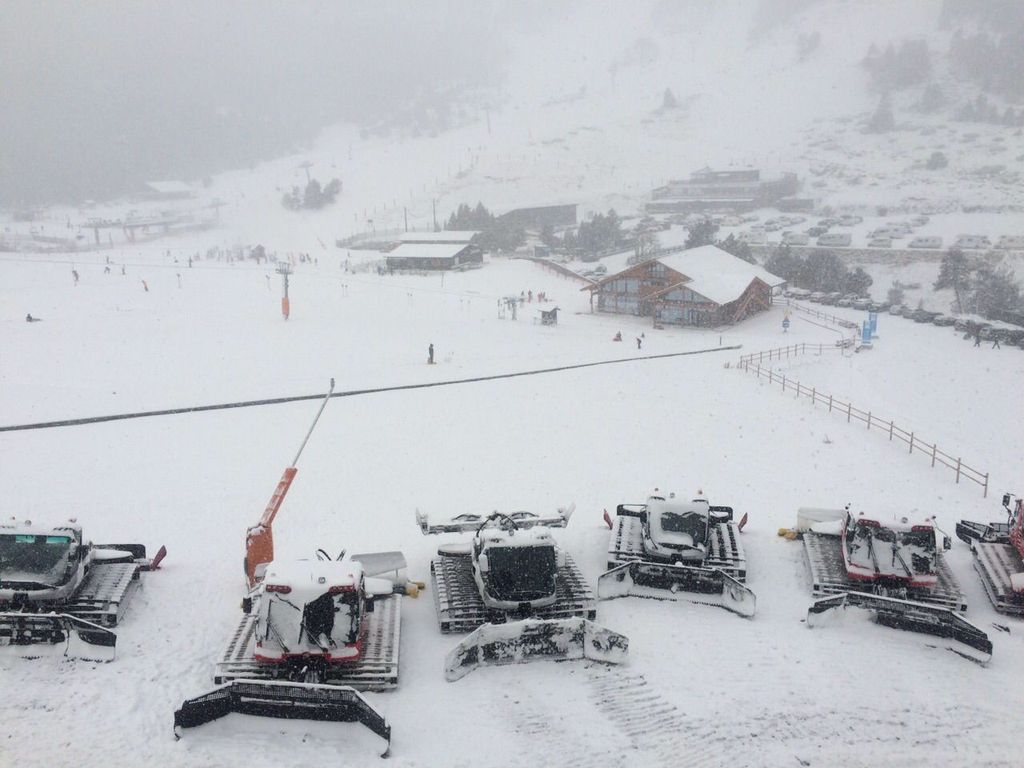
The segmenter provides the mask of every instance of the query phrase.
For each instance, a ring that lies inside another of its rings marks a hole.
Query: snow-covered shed
[[[632,266],[583,289],[591,292],[591,306],[602,312],[652,317],[656,324],[670,324],[705,327],[736,323],[757,312],[769,309],[774,293],[780,293],[786,281],[755,264],[751,264],[711,245],[674,253],[664,254]]]
[[[482,264],[482,249],[471,243],[412,243],[402,242],[386,256],[387,268],[393,270],[445,270],[466,268],[474,264]]]

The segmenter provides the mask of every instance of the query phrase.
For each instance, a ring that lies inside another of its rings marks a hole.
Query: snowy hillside
[[[347,124],[324,131],[311,151],[219,175],[188,206],[223,201],[218,228],[142,243],[124,243],[90,253],[0,253],[0,426],[323,392],[333,376],[340,391],[425,383],[618,360],[626,362],[500,380],[333,399],[314,432],[275,527],[278,556],[305,558],[316,552],[403,550],[412,577],[426,579],[439,542],[417,530],[415,510],[441,516],[577,505],[571,525],[554,534],[593,585],[605,568],[608,536],[602,513],[659,487],[729,505],[751,520],[742,535],[758,614],[749,621],[708,605],[629,598],[599,603],[597,622],[631,638],[625,666],[549,662],[479,670],[452,684],[444,680],[442,661],[459,637],[439,634],[431,592],[404,601],[399,689],[367,696],[394,727],[391,763],[400,766],[914,766],[1018,766],[1024,624],[994,612],[960,540],[946,556],[970,606],[965,615],[993,639],[993,660],[984,667],[951,653],[944,639],[874,626],[851,611],[827,628],[805,626],[810,593],[802,544],[778,537],[802,506],[863,508],[887,515],[928,514],[949,534],[959,519],[1002,520],[1001,493],[1024,493],[1020,430],[1021,349],[974,348],[951,330],[882,315],[874,350],[835,352],[838,331],[796,315],[784,334],[782,304],[732,328],[655,330],[645,318],[592,314],[583,284],[524,260],[488,257],[480,270],[430,276],[348,271],[379,254],[335,247],[335,240],[360,232],[432,227],[460,203],[481,200],[494,210],[551,202],[579,202],[581,211],[638,211],[654,185],[704,166],[754,165],[801,174],[842,157],[875,178],[852,188],[835,172],[818,191],[835,205],[871,206],[918,194],[924,182],[892,165],[918,139],[865,136],[855,127],[877,104],[859,65],[869,45],[920,33],[939,40],[938,3],[774,2],[769,13],[748,2],[695,2],[538,4],[535,22],[512,31],[507,81],[468,125],[435,136],[365,135]],[[379,765],[376,740],[358,726],[231,716],[173,739],[172,715],[183,700],[212,689],[213,663],[241,615],[244,542],[308,428],[317,404],[301,402],[50,429],[0,432],[8,517],[55,523],[74,516],[93,541],[138,541],[170,551],[161,571],[147,574],[118,631],[117,660],[108,664],[0,654],[1,766],[52,768],[98,762],[183,766]],[[903,426],[989,475],[989,495],[923,456],[736,367],[739,355],[801,342],[833,349],[773,363],[776,371]],[[290,278],[291,318],[280,318],[281,278],[271,265],[211,258],[207,250],[259,244],[281,257],[309,253]],[[337,204],[320,211],[286,211],[281,196],[305,179],[304,161],[315,177],[345,182]],[[53,208],[34,226],[67,235],[90,217],[117,217],[144,204],[115,200],[92,208]],[[957,169],[977,161],[967,150],[936,182],[942,194],[988,204],[1021,188],[988,184],[962,189]],[[946,232],[975,225],[1024,230],[1020,213],[956,213],[936,221]],[[916,278],[928,300],[936,264],[872,265],[878,295],[895,277]],[[547,293],[550,304],[525,303],[516,320],[500,316],[500,300],[527,291]],[[797,40],[816,31],[822,42],[801,60]],[[539,307],[562,309],[557,327],[539,325]],[[827,308],[859,324],[864,312]],[[660,110],[667,87],[680,106]],[[425,365],[431,343],[439,364]]]

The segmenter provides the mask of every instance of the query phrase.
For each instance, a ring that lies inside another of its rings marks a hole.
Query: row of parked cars
[[[797,288],[789,288],[784,293],[784,297],[813,302],[829,306],[837,306],[876,312],[887,312],[891,315],[910,319],[918,323],[928,323],[942,327],[950,327],[970,338],[977,333],[982,340],[993,341],[998,339],[1000,343],[1024,348],[1024,328],[1014,328],[994,325],[987,322],[960,318],[938,312],[898,304],[892,305],[887,302],[877,302],[865,297],[852,294],[813,292]]]

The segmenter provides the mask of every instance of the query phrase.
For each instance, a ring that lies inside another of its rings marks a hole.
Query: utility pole
[[[409,231],[408,226],[408,216],[407,207],[403,207],[404,221],[404,228],[406,233]]]
[[[437,222],[436,205],[436,198],[432,198],[433,216],[433,226],[435,232],[439,231]]]
[[[292,271],[291,266],[287,263],[280,263],[277,268],[277,272],[282,275],[283,281],[282,313],[285,320],[289,319],[290,312],[289,289],[289,276]]]

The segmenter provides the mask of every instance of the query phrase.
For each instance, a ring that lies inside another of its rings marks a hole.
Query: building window
[[[666,273],[666,267],[659,262],[656,262],[651,265],[650,264],[649,273],[651,277],[664,277]]]

